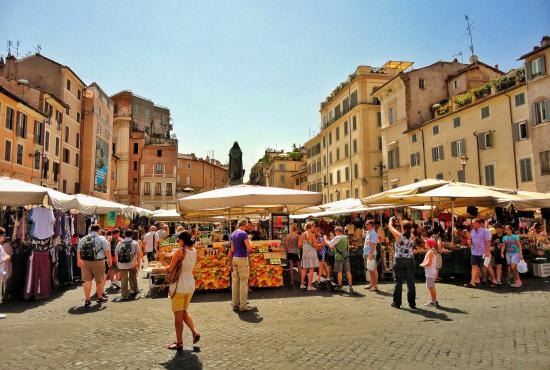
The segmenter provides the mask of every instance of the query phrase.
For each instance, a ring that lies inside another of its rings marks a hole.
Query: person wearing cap
[[[502,278],[503,268],[506,272],[506,259],[504,255],[505,249],[502,239],[504,235],[503,225],[499,223],[495,223],[494,225],[495,233],[491,236],[492,254],[495,262],[496,278],[496,283],[501,286],[502,282]]]
[[[92,283],[94,279],[96,283],[97,303],[100,304],[108,301],[103,294],[103,290],[105,282],[105,259],[109,268],[112,266],[112,257],[108,242],[105,237],[98,233],[101,229],[99,225],[95,224],[90,227],[90,233],[79,241],[77,252],[77,264],[81,269],[84,284],[85,306],[89,306],[91,303],[90,299]],[[92,238],[94,242],[94,246],[95,260],[81,260],[81,250],[85,242],[87,242],[88,238]]]

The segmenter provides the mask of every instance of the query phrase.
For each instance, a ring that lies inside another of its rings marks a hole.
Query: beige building
[[[411,141],[405,132],[414,128],[419,127],[436,116],[450,110],[449,97],[464,92],[470,88],[477,87],[492,80],[497,76],[501,76],[502,72],[481,62],[475,62],[470,65],[464,65],[455,60],[451,62],[440,61],[428,66],[399,74],[375,91],[372,96],[381,100],[381,142],[382,162],[378,168],[383,177],[383,189],[393,188],[411,183],[413,178],[410,174],[410,165]],[[425,131],[420,131],[417,136],[423,135]],[[419,177],[425,178],[427,173]]]
[[[199,158],[193,153],[189,154],[178,154],[176,188],[177,186],[178,197],[197,192],[209,191],[227,186],[229,182],[227,166],[222,165],[219,161],[209,158]]]
[[[82,118],[83,116],[83,124],[81,130],[82,137],[81,164],[81,192],[87,194],[104,199],[110,199],[111,193],[112,178],[111,174],[113,166],[112,160],[113,102],[105,92],[94,82],[86,88],[84,92],[83,107]]]
[[[548,72],[550,69],[550,36],[544,36],[539,46],[535,47],[534,50],[520,57],[524,63],[527,86],[527,98],[530,114],[530,122],[529,129],[531,134],[532,148],[532,162],[534,166],[534,174],[537,191],[550,192],[550,79]]]
[[[297,152],[284,153],[274,157],[267,168],[267,176],[268,182],[267,186],[294,189],[295,185],[295,180],[292,175],[303,169],[304,164],[306,163],[305,154],[300,151],[295,151]]]
[[[304,164],[301,170],[298,171],[292,174],[291,176],[294,182],[294,189],[297,190],[302,190],[306,191],[307,190],[311,191],[309,187],[307,171],[307,169]]]
[[[380,173],[376,168],[381,163],[380,142],[380,130],[381,122],[379,101],[370,94],[411,64],[406,62],[389,62],[379,68],[360,66],[321,103],[320,112],[320,132],[305,144],[309,155],[307,161],[309,189],[322,191],[324,203],[352,197],[358,198],[379,192],[382,184]]]
[[[40,54],[36,54],[19,60],[12,56],[7,57],[5,65],[0,68],[0,74],[9,80],[24,80],[40,90],[46,91],[55,96],[57,100],[63,102],[65,108],[61,111],[55,111],[56,132],[61,131],[59,137],[49,134],[51,143],[57,143],[58,138],[60,142],[59,149],[60,156],[59,175],[59,190],[71,194],[80,192],[80,145],[82,117],[82,96],[86,85],[71,69]],[[55,148],[57,151],[57,144],[53,144]]]

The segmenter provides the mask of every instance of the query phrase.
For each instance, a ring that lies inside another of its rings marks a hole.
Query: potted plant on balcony
[[[493,83],[494,87],[495,85],[496,91],[502,91],[508,89],[512,87],[516,84],[516,77],[513,75],[508,75],[500,78],[494,81]]]
[[[464,94],[456,96],[454,99],[454,103],[459,107],[462,107],[472,103],[473,98],[473,94],[469,92]]]
[[[492,84],[488,83],[476,88],[471,90],[477,99],[479,99],[485,96],[485,95],[489,95],[491,92],[491,85]]]

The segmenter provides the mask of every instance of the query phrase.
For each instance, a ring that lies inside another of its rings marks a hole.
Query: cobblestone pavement
[[[444,283],[437,286],[441,308],[424,308],[422,304],[428,295],[423,283],[417,283],[418,311],[414,312],[404,306],[401,310],[390,308],[392,284],[384,282],[378,294],[365,291],[362,286],[356,286],[357,295],[291,290],[287,288],[253,291],[249,301],[259,309],[257,313],[236,314],[229,305],[230,292],[196,293],[189,309],[202,335],[198,351],[190,349],[178,354],[162,348],[174,338],[170,301],[165,297],[153,298],[146,297],[146,287],[137,301],[116,302],[117,294],[111,294],[109,303],[99,306],[94,303],[89,310],[83,309],[82,289],[78,287],[58,294],[47,301],[1,304],[0,310],[9,316],[0,322],[0,369],[102,369],[203,368],[242,369],[246,368],[385,369],[415,368],[419,369],[446,368],[550,369],[550,279],[533,278],[525,281],[525,288],[515,292],[511,288],[470,290],[456,284]],[[186,331],[184,340],[189,344],[192,336]],[[146,280],[139,281],[145,288]]]

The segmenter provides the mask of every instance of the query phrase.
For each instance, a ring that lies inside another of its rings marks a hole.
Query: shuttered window
[[[495,166],[491,164],[492,165],[487,165],[484,167],[485,177],[485,185],[490,186],[494,186],[495,184]]]
[[[412,153],[410,157],[410,165],[411,167],[415,167],[420,165],[420,153],[418,152],[414,153]]]
[[[481,108],[481,118],[484,119],[489,117],[490,115],[490,110],[489,106],[486,106]]]
[[[394,169],[398,167],[399,167],[399,148],[396,148],[389,151],[388,152],[388,168],[390,169]]]
[[[465,141],[466,140],[463,139],[452,142],[451,143],[451,152],[453,157],[459,157],[465,154]]]
[[[540,57],[530,61],[526,62],[525,66],[526,72],[526,80],[530,80],[538,76],[546,74],[545,65],[545,58],[546,57],[542,56]]]
[[[439,161],[444,159],[444,155],[443,146],[441,145],[433,148],[432,149],[432,161]]]
[[[515,95],[515,106],[517,107],[525,104],[525,95],[524,93],[520,93],[520,94]]]
[[[539,155],[541,166],[541,173],[542,175],[546,175],[550,174],[550,149],[546,151],[540,152]]]
[[[533,180],[532,173],[532,169],[531,158],[522,158],[524,159],[520,159],[519,164],[520,162],[520,167],[521,181],[524,182],[529,182]]]
[[[514,123],[512,127],[513,138],[515,142],[516,141],[526,140],[528,137],[528,125],[526,121],[523,122],[515,123]]]
[[[355,91],[351,93],[351,108],[352,108],[357,105],[358,101],[357,100],[357,91]]]
[[[460,117],[455,117],[453,120],[453,126],[454,128],[458,128],[461,127],[461,121]]]
[[[484,150],[489,149],[493,147],[493,135],[491,131],[490,131],[479,134],[478,139],[478,145],[480,150]]]
[[[550,100],[547,100],[543,101],[532,104],[532,120],[533,124],[537,125],[550,120]]]

